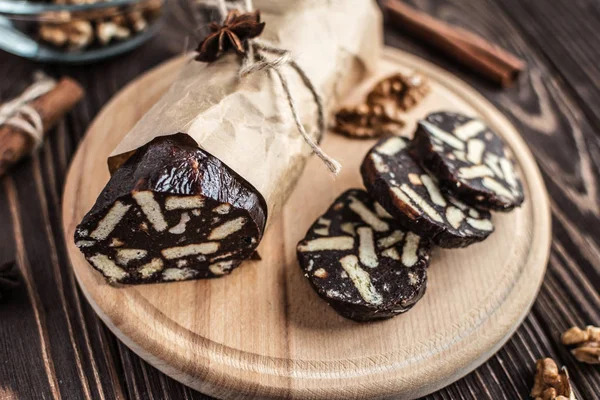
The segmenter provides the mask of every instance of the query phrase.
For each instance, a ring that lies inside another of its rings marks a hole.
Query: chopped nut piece
[[[327,277],[328,275],[327,271],[322,268],[318,268],[314,273],[314,275],[322,279],[328,278]]]
[[[421,180],[420,176],[414,173],[409,173],[408,176],[410,183],[414,185],[422,185],[423,183]],[[376,154],[375,152],[374,154]]]
[[[578,361],[589,364],[600,364],[600,328],[591,325],[582,330],[577,327],[573,327],[566,331],[562,336],[562,344],[569,346],[578,346],[571,351],[571,352]]]
[[[110,247],[120,247],[124,245],[124,242],[119,239],[115,237],[111,239]]]
[[[559,371],[558,367],[553,359],[549,358],[537,360],[536,367],[536,372],[534,384],[530,396],[538,400],[560,400],[564,399],[573,400],[577,400],[571,388],[567,371],[564,367]]]

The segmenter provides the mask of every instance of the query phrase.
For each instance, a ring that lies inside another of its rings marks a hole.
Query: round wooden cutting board
[[[464,82],[420,59],[397,50],[387,49],[381,63],[381,74],[418,69],[430,78],[433,92],[407,116],[406,134],[412,133],[417,119],[434,110],[451,109],[481,117],[506,139],[519,165],[527,197],[523,207],[510,213],[493,215],[496,231],[485,242],[460,250],[434,249],[426,295],[412,310],[391,320],[362,325],[342,318],[313,292],[297,264],[294,248],[312,223],[342,191],[350,187],[362,187],[358,166],[374,141],[350,140],[332,133],[325,138],[323,148],[343,164],[343,172],[335,179],[316,157],[312,157],[281,218],[272,223],[259,248],[263,261],[247,261],[230,275],[221,279],[117,288],[107,285],[101,276],[91,268],[73,243],[74,228],[90,208],[109,177],[106,165],[107,156],[139,118],[159,98],[174,78],[183,60],[173,60],[145,74],[116,95],[91,126],[72,163],[64,193],[63,212],[64,230],[70,258],[82,291],[103,321],[127,346],[164,373],[204,393],[223,399],[295,398],[300,399],[406,399],[425,395],[457,380],[484,362],[506,342],[529,310],[541,284],[549,252],[551,233],[549,204],[544,184],[529,150],[512,125],[493,106]],[[349,101],[356,101],[373,82],[365,82]]]

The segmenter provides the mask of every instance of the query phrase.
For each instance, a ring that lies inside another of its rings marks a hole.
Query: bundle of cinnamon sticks
[[[70,78],[65,77],[58,81],[53,89],[27,103],[28,109],[32,111],[35,116],[41,123],[41,129],[40,136],[45,135],[83,96],[83,90],[79,84]],[[6,123],[0,125],[0,176],[4,175],[9,168],[23,157],[29,154],[35,149],[37,138],[26,130],[14,124]],[[27,122],[32,117],[30,113],[21,117]],[[18,109],[15,114],[18,116],[19,112]]]

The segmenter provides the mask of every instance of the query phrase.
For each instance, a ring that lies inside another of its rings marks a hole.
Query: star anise
[[[260,21],[260,11],[256,11],[249,13],[240,14],[238,10],[231,10],[222,25],[212,22],[209,26],[212,32],[200,44],[197,49],[198,54],[195,60],[205,62],[212,62],[218,59],[224,53],[232,49],[239,54],[245,54],[245,49],[244,44],[246,40],[259,36],[264,29],[265,23]]]
[[[19,286],[19,275],[14,260],[0,265],[0,302],[7,293],[11,290]]]

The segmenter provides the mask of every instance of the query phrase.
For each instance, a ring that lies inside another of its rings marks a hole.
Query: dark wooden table
[[[497,89],[390,28],[386,27],[386,44],[412,51],[446,68],[473,85],[502,110],[526,138],[543,173],[551,199],[554,236],[549,266],[541,292],[532,310],[513,338],[488,362],[456,383],[426,398],[431,399],[526,399],[532,384],[535,359],[551,356],[567,366],[580,400],[600,399],[600,368],[578,364],[559,342],[559,333],[573,325],[600,324],[600,105],[600,2],[596,0],[420,0],[413,3],[432,14],[481,34],[524,58],[529,66],[516,87],[505,91]],[[49,136],[39,154],[19,164],[9,175],[0,180],[0,262],[16,259],[25,283],[0,306],[0,399],[209,399],[158,372],[121,344],[99,320],[78,289],[66,255],[61,228],[61,194],[69,162],[92,119],[111,96],[140,73],[183,51],[183,38],[197,26],[193,12],[184,0],[175,0],[165,28],[159,36],[132,53],[93,65],[76,67],[40,65],[0,52],[0,101],[21,92],[37,68],[54,75],[70,74],[85,86],[88,95]]]

